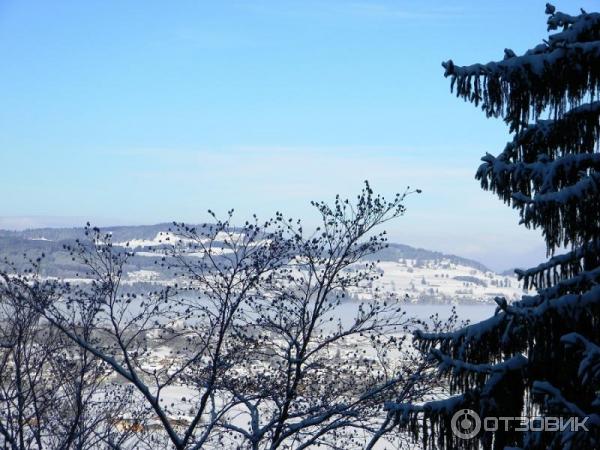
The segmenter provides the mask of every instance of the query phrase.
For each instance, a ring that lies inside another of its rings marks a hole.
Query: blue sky
[[[89,219],[101,225],[154,223],[173,220],[202,221],[209,207],[220,213],[234,206],[241,218],[255,211],[264,217],[277,210],[314,220],[308,201],[354,194],[368,178],[377,191],[391,195],[409,185],[423,189],[423,194],[409,199],[407,215],[387,227],[393,241],[474,257],[496,269],[534,264],[545,254],[538,232],[520,229],[517,214],[480,188],[473,175],[484,152],[499,153],[508,137],[501,121],[486,119],[481,112],[451,95],[440,62],[451,57],[460,64],[498,60],[507,46],[518,52],[536,45],[545,35],[544,1],[295,1],[0,1],[0,162],[1,168],[0,228],[18,228],[48,225],[78,225]],[[556,4],[573,12],[571,1]],[[578,6],[593,8],[593,2],[583,1]]]

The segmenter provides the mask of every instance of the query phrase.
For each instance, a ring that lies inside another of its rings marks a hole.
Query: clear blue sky
[[[330,198],[336,193],[353,195],[367,178],[379,192],[391,194],[409,185],[423,189],[423,195],[409,199],[407,216],[387,227],[394,241],[470,256],[497,268],[536,263],[543,254],[539,233],[518,228],[518,215],[479,187],[473,175],[485,151],[497,154],[508,139],[502,121],[487,120],[481,112],[451,95],[439,62],[449,58],[463,64],[501,58],[505,46],[520,52],[537,44],[546,35],[544,1],[329,1],[325,0],[277,1],[44,1],[0,0],[0,163],[1,167],[0,228],[14,228],[48,225],[78,225],[89,219],[101,225],[154,223],[173,220],[202,221],[207,207],[221,213],[234,206],[242,218],[253,210],[264,216],[276,210],[311,219],[309,200]],[[573,1],[557,3],[575,13]],[[577,5],[593,9],[593,2],[584,1]]]

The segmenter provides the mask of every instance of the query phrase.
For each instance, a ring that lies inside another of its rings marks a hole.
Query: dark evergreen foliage
[[[542,230],[550,260],[533,269],[516,271],[526,288],[535,288],[536,293],[511,304],[498,297],[496,314],[485,321],[448,333],[416,333],[415,344],[431,358],[437,360],[439,370],[448,380],[453,397],[423,405],[388,404],[389,412],[427,448],[599,449],[600,445],[600,214],[600,102],[596,99],[600,86],[600,14],[582,11],[577,17],[562,13],[547,4],[548,31],[560,29],[541,44],[518,57],[508,48],[502,61],[460,67],[449,61],[442,65],[458,96],[481,107],[488,117],[503,117],[514,136],[498,156],[485,155],[476,175],[484,189],[493,191],[505,202],[519,210],[522,225]],[[478,439],[462,440],[453,436],[449,419],[461,408],[474,409],[480,416],[509,417],[544,415],[548,417],[587,417],[588,432],[517,431],[512,428],[480,433]],[[567,246],[569,252],[554,256]]]

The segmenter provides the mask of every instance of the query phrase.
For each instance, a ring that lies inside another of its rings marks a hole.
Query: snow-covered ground
[[[480,263],[460,257],[398,244],[391,244],[378,256],[382,260],[375,266],[382,276],[370,285],[351,291],[350,300],[371,300],[388,296],[392,294],[400,298],[406,298],[405,303],[442,305],[493,304],[494,297],[503,297],[510,302],[520,298],[523,292],[520,284],[515,275],[502,275],[489,271]],[[135,254],[128,264],[123,282],[130,286],[140,284],[140,289],[148,288],[147,284],[167,285],[173,283],[173,272],[157,263],[171,244],[180,245],[190,258],[201,258],[206,256],[205,244],[210,244],[210,256],[228,258],[232,253],[235,240],[245,238],[237,232],[219,233],[214,241],[210,242],[201,238],[194,240],[179,236],[163,227],[156,226],[148,228],[125,227],[125,231],[116,228],[114,246],[127,249]],[[88,281],[80,277],[83,271],[60,246],[61,239],[69,239],[76,236],[76,230],[41,230],[37,233],[35,229],[22,237],[15,237],[4,250],[9,256],[17,253],[17,246],[29,246],[37,252],[45,252],[47,257],[43,267],[48,269],[45,277],[55,279],[60,278],[83,282]],[[359,270],[365,263],[359,263],[353,268]]]
[[[385,260],[377,263],[377,270],[384,275],[371,285],[352,292],[354,299],[361,300],[369,300],[374,298],[374,290],[378,289],[381,294],[393,293],[400,297],[408,296],[408,300],[413,303],[455,304],[476,303],[493,303],[494,297],[505,297],[509,302],[519,299],[523,293],[522,286],[514,275],[502,275],[476,267],[447,259],[406,259],[400,258],[396,261]],[[160,252],[153,251],[152,248],[165,243],[165,236],[169,237],[172,244],[174,237],[163,233],[157,235],[153,240],[139,241],[129,241],[129,247],[136,249],[136,255],[145,258],[156,258],[160,256]],[[131,283],[142,282],[155,282],[168,283],[169,280],[162,278],[160,272],[149,270],[139,270],[128,273],[127,282]],[[210,250],[212,255],[224,255],[231,252],[229,248],[214,247]],[[188,254],[189,257],[203,257],[205,252],[197,251]],[[356,269],[360,269],[360,264],[356,264]]]
[[[500,275],[490,271],[484,271],[469,266],[453,263],[447,260],[435,261],[420,261],[403,259],[398,261],[382,261],[377,264],[377,268],[382,271],[383,276],[369,287],[356,292],[355,296],[362,301],[373,297],[373,290],[377,288],[383,294],[393,293],[399,296],[408,296],[407,301],[414,303],[456,304],[467,303],[493,303],[494,296],[505,297],[509,302],[519,299],[523,293],[522,287],[515,276],[508,276]]]

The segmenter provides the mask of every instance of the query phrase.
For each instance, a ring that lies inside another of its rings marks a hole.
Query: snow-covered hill
[[[354,297],[365,298],[372,296],[367,290],[376,288],[385,293],[394,293],[401,296],[408,295],[409,301],[417,303],[482,303],[492,302],[495,296],[502,296],[511,301],[520,297],[522,291],[516,276],[507,273],[499,274],[493,272],[480,263],[463,257],[413,247],[401,244],[392,244],[371,259],[378,259],[377,268],[383,272],[383,277],[365,290],[353,293]],[[71,262],[62,245],[84,236],[81,228],[66,229],[44,229],[19,232],[8,232],[0,230],[0,257],[16,260],[26,253],[31,257],[42,253],[46,255],[43,269],[48,276],[71,277],[81,269]],[[105,228],[112,233],[114,245],[135,251],[136,256],[130,260],[126,268],[128,283],[165,283],[167,274],[159,272],[154,263],[158,256],[156,250],[176,239],[168,230],[169,224],[160,225]],[[224,253],[217,243],[214,252]]]
[[[382,261],[377,265],[383,272],[383,277],[374,285],[385,292],[394,292],[398,294],[407,294],[410,302],[427,303],[479,303],[493,302],[493,298],[497,296],[505,297],[509,302],[520,298],[523,292],[520,284],[515,276],[500,275],[488,270],[483,270],[463,264],[459,264],[447,259],[435,260],[418,260],[402,259],[397,261]]]

